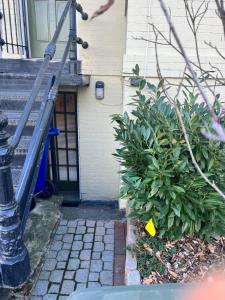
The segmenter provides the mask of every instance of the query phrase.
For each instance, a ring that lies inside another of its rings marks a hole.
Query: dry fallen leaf
[[[211,253],[215,253],[216,247],[215,245],[210,244],[209,243],[208,248]]]
[[[152,255],[153,255],[153,251],[152,247],[151,249],[149,245],[145,243],[144,245],[144,249]]]
[[[176,273],[168,269],[169,274],[174,278],[177,278],[178,276]]]

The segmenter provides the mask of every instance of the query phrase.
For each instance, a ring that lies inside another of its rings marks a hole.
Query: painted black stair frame
[[[23,236],[26,224],[29,214],[29,210],[45,142],[49,129],[52,118],[59,85],[64,66],[68,55],[70,60],[70,67],[72,74],[77,74],[77,46],[76,23],[76,11],[80,12],[85,21],[88,17],[78,3],[74,0],[68,0],[56,29],[55,33],[44,54],[44,60],[38,73],[28,100],[25,107],[18,126],[11,142],[8,142],[9,136],[7,129],[8,122],[6,117],[0,114],[0,287],[16,287],[26,282],[30,273],[29,254],[23,242]],[[13,189],[12,176],[10,164],[13,158],[13,154],[21,139],[22,133],[28,119],[42,83],[44,76],[49,65],[54,56],[56,49],[56,43],[66,17],[70,12],[70,29],[68,39],[59,68],[56,74],[52,74],[47,93],[42,105],[38,119],[30,144],[19,182],[18,188],[15,195]]]

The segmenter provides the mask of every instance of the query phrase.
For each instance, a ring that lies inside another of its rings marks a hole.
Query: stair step
[[[32,136],[34,128],[34,126],[26,126],[23,131],[23,135],[28,136]],[[8,125],[6,131],[12,136],[13,136],[16,130],[17,126],[18,125]]]
[[[43,59],[0,59],[0,72],[5,73],[27,74],[31,75],[35,74],[39,71],[40,67],[43,62]],[[60,60],[52,60],[49,65],[48,69],[48,73],[55,74],[56,74],[59,68],[60,64]],[[69,69],[69,62],[66,62],[63,72],[63,74],[70,74]],[[78,69],[78,73],[80,73],[81,66],[81,62],[77,60]]]
[[[18,124],[20,120],[22,113],[22,111],[4,111],[4,115],[8,117],[8,123],[9,125],[18,126]],[[39,115],[39,111],[32,111],[30,114],[30,115],[27,122],[27,126],[35,126]]]
[[[18,168],[22,168],[26,158],[26,154],[17,154],[15,153],[12,163],[13,167],[16,168],[14,167]]]
[[[0,101],[27,101],[30,94],[30,90],[20,90],[20,91],[12,89],[4,90],[5,89],[0,89]],[[36,99],[36,101],[42,102],[44,95],[44,91],[40,91]]]
[[[15,111],[13,110],[19,111],[23,111],[27,102],[28,101],[14,100],[0,100],[1,101],[0,108],[3,111]],[[32,110],[37,111],[40,109],[41,103],[40,101],[37,101],[33,104],[32,109]]]
[[[15,149],[15,154],[22,155],[27,154],[27,153],[31,139],[31,137],[29,136],[24,136],[24,134],[21,138],[20,142],[16,150]],[[12,140],[12,137],[11,138]]]

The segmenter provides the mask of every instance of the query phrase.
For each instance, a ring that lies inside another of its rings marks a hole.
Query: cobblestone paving
[[[54,238],[45,257],[44,263],[38,280],[32,292],[31,300],[60,300],[67,299],[67,296],[76,289],[86,288],[90,287],[113,286],[114,240],[114,221],[75,220],[71,221],[65,220],[61,220],[59,225],[55,233]]]

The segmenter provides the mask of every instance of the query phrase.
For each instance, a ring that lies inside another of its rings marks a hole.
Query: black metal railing
[[[28,30],[26,12],[26,5],[25,0],[0,0],[0,13],[2,16],[2,34],[1,38],[2,38],[0,43],[1,51],[12,54],[21,54],[26,57],[29,58],[28,35]]]
[[[25,282],[28,277],[30,272],[29,261],[29,255],[23,241],[23,236],[29,213],[30,206],[42,155],[44,146],[52,119],[59,85],[65,63],[69,53],[70,67],[70,72],[77,75],[77,43],[78,41],[76,31],[76,11],[80,12],[85,21],[88,17],[78,3],[74,0],[68,0],[53,37],[45,51],[44,60],[38,73],[28,100],[15,133],[10,143],[8,143],[9,136],[5,130],[7,127],[7,118],[0,114],[0,214],[0,286],[5,287],[15,287]],[[56,49],[56,44],[64,22],[70,12],[70,29],[67,42],[65,48],[57,73],[52,75],[47,86],[46,93],[31,140],[28,152],[22,171],[17,191],[14,195],[10,164],[13,158],[13,153],[20,141],[23,132],[42,83],[45,77],[47,68],[54,56]],[[86,48],[87,43],[83,42]]]

